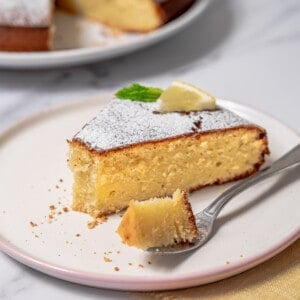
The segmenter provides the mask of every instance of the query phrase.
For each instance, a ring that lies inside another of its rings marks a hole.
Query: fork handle
[[[222,209],[232,198],[246,189],[259,182],[267,178],[276,174],[289,167],[296,165],[300,163],[300,144],[299,144],[283,156],[277,160],[268,167],[260,171],[254,175],[244,180],[230,188],[223,193],[202,212],[206,214],[215,219],[218,215]]]

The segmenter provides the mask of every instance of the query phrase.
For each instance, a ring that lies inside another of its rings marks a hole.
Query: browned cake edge
[[[193,212],[192,209],[191,205],[188,199],[188,195],[186,191],[183,191],[183,195],[184,205],[188,213],[188,218],[190,223],[193,224],[193,233],[196,238],[198,234],[198,229],[197,229],[195,217]]]
[[[77,140],[67,140],[70,146],[76,146],[81,147],[89,152],[94,155],[105,156],[109,155],[113,152],[121,151],[130,148],[141,147],[145,144],[151,144],[164,143],[181,138],[188,137],[195,137],[195,138],[209,134],[214,133],[220,133],[229,131],[233,131],[241,129],[257,130],[258,134],[258,140],[262,140],[265,147],[261,154],[260,160],[255,164],[253,170],[225,180],[221,180],[219,179],[214,182],[210,184],[204,185],[200,185],[187,191],[192,192],[200,189],[207,186],[220,185],[225,183],[239,180],[255,174],[263,164],[265,161],[265,155],[269,155],[270,153],[268,145],[267,134],[265,130],[261,127],[254,125],[241,125],[236,127],[217,130],[212,130],[204,132],[198,133],[191,133],[169,138],[161,140],[149,141],[123,147],[116,148],[108,150],[99,151],[88,147],[83,143]]]
[[[157,3],[157,10],[158,12],[161,16],[164,22],[165,23],[174,19],[182,14],[190,8],[195,1],[196,0],[167,0],[169,1],[164,1],[161,3]]]
[[[49,50],[50,31],[48,27],[37,28],[29,27],[18,27],[0,26],[0,50],[7,51],[44,51]]]

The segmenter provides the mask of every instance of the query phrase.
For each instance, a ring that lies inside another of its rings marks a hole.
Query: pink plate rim
[[[259,255],[245,259],[240,263],[235,263],[211,270],[210,272],[196,272],[185,275],[178,276],[158,277],[149,279],[145,276],[111,275],[104,275],[65,268],[40,260],[29,254],[20,251],[12,245],[7,242],[0,239],[0,248],[8,255],[14,259],[36,270],[57,278],[76,283],[83,284],[89,286],[110,289],[132,291],[140,291],[167,290],[184,288],[211,283],[223,279],[236,275],[260,264],[273,257],[285,249],[294,242],[300,238],[300,228],[298,228],[279,243],[273,246]]]

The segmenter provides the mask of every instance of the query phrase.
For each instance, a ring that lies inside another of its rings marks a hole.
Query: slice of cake
[[[73,13],[79,14],[91,19],[95,20],[112,27],[127,31],[147,32],[155,29],[178,16],[190,7],[195,1],[193,0],[166,0],[162,1],[156,0],[119,0],[115,1],[99,0],[58,0],[57,4],[61,7],[66,9]]]
[[[74,175],[73,196],[73,209],[79,211],[86,212],[95,217],[100,215],[114,213],[127,207],[131,199],[145,200],[154,197],[170,195],[178,188],[189,191],[193,191],[205,186],[223,183],[243,178],[256,172],[263,163],[265,154],[269,154],[266,133],[264,129],[245,120],[229,110],[219,107],[210,111],[203,111],[158,113],[158,102],[148,103],[113,98],[107,106],[93,119],[89,122],[69,141],[70,151],[69,163]]]
[[[0,50],[11,51],[36,51],[49,50],[52,38],[52,32],[51,28],[53,8],[52,9],[53,1],[51,0],[0,0]]]
[[[169,246],[180,243],[191,242],[196,238],[198,234],[194,216],[190,204],[184,191],[178,189],[174,192],[172,197],[158,198],[154,198],[144,201],[130,201],[129,206],[125,213],[119,226],[117,232],[121,237],[123,242],[130,246],[134,246],[138,248],[145,249],[153,247]]]

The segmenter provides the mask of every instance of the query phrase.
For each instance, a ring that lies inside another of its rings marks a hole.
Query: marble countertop
[[[111,60],[80,67],[45,71],[14,71],[0,70],[0,130],[35,111],[62,102],[68,102],[112,91],[130,82],[138,82],[166,87],[172,80],[177,79],[195,83],[218,97],[246,105],[269,114],[299,133],[300,129],[300,120],[299,116],[300,106],[299,96],[300,92],[300,2],[296,0],[281,1],[277,0],[215,0],[201,17],[177,35],[144,50]],[[0,252],[0,299],[65,299],[69,297],[73,299],[130,299],[139,298],[135,294],[97,289],[77,285],[49,277],[16,262],[4,254]]]

